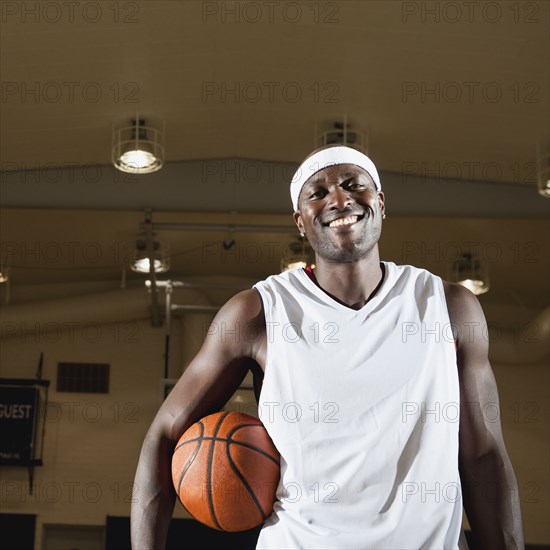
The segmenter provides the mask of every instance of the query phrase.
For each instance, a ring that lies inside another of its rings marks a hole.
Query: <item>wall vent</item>
[[[56,390],[60,392],[101,393],[109,393],[109,364],[85,363],[69,363],[63,362],[58,364],[57,375],[57,385]]]

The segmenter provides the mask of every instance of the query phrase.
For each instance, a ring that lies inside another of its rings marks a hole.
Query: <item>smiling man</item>
[[[484,316],[476,298],[465,288],[445,282],[425,270],[380,261],[378,246],[386,207],[378,173],[370,158],[349,147],[333,146],[315,151],[302,163],[290,185],[296,226],[309,240],[316,254],[316,269],[296,269],[271,277],[229,300],[213,321],[234,331],[235,339],[209,335],[156,416],[144,442],[136,476],[137,495],[132,508],[132,541],[135,549],[163,548],[175,498],[170,479],[170,456],[180,435],[199,418],[222,407],[250,369],[264,374],[259,403],[261,417],[281,455],[281,479],[273,514],[266,520],[258,541],[258,548],[448,549],[462,547],[462,505],[481,549],[523,548],[523,537],[515,476],[502,439],[499,422],[483,413],[491,406],[498,406],[498,394],[488,358]]]

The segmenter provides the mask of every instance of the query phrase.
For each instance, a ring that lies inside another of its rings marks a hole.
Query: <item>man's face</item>
[[[318,172],[306,181],[301,191],[299,201],[299,210],[294,213],[294,219],[300,231],[304,232],[317,255],[329,261],[346,262],[357,260],[369,253],[377,245],[381,232],[382,215],[384,211],[384,194],[377,192],[374,182],[364,169],[350,164],[343,164],[328,167]]]

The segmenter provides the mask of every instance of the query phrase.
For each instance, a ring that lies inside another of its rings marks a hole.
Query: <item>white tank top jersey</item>
[[[424,270],[383,261],[384,278],[375,295],[359,310],[353,310],[330,297],[300,268],[272,276],[254,286],[262,298],[267,328],[267,354],[264,379],[258,403],[260,417],[281,455],[281,477],[273,513],[264,524],[257,543],[258,549],[444,549],[467,548],[462,531],[462,503],[458,465],[459,389],[455,347],[441,278]]]

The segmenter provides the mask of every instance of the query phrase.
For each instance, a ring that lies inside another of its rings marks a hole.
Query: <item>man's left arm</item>
[[[464,506],[472,531],[478,545],[485,550],[524,549],[524,540],[517,482],[504,442],[500,422],[500,408],[496,382],[488,358],[488,341],[485,317],[477,299],[470,291],[459,285],[445,282],[445,290],[451,323],[455,334],[460,390],[461,407],[459,437],[459,464]]]

